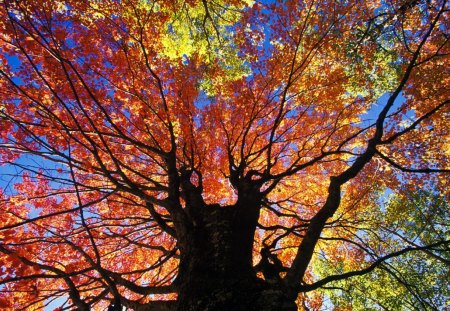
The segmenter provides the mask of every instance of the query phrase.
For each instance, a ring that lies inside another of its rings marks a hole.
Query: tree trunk
[[[192,229],[184,246],[180,244],[181,258],[178,285],[178,311],[198,311],[202,310],[221,311],[240,310],[293,311],[297,309],[293,300],[287,298],[282,290],[275,289],[262,279],[258,279],[252,266],[252,252],[254,233],[258,214],[251,217],[256,219],[248,219],[244,214],[237,212],[240,210],[236,206],[228,207],[209,207],[204,208],[203,217],[203,222]]]

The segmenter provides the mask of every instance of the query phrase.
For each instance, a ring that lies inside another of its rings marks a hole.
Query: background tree
[[[0,119],[0,162],[2,166],[0,249],[0,307],[5,310],[34,310],[58,302],[62,309],[207,310],[274,310],[319,309],[333,302],[336,308],[441,308],[449,294],[444,289],[434,301],[417,274],[425,270],[437,284],[445,284],[449,258],[448,214],[449,108],[449,14],[447,1],[270,1],[218,0],[152,1],[138,0],[116,1],[3,0],[0,13]],[[389,191],[395,194],[388,204],[379,204]],[[398,294],[409,304],[400,307]]]
[[[448,283],[450,261],[448,248],[425,249],[421,252],[405,252],[399,256],[381,264],[371,274],[352,279],[347,279],[332,283],[328,287],[342,290],[324,290],[323,295],[330,298],[334,304],[342,308],[368,310],[400,310],[404,309],[417,310],[438,310],[443,309],[447,306],[450,295]],[[359,241],[361,247],[373,251],[373,246],[377,245],[380,248],[378,240],[382,237],[383,243],[380,251],[387,254],[394,252],[406,244],[411,248],[423,247],[437,241],[449,239],[450,209],[448,203],[436,193],[419,190],[417,191],[405,191],[400,195],[391,195],[386,205],[386,210],[382,211],[377,204],[368,209],[364,227],[359,227],[366,232]],[[315,265],[314,272],[324,277],[332,271],[337,275],[342,265],[330,265],[325,257],[318,259],[322,263]]]

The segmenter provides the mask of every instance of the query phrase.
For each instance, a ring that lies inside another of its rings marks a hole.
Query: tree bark
[[[292,311],[297,310],[295,303],[292,298],[288,299],[282,289],[272,285],[257,277],[252,265],[252,246],[259,211],[255,214],[252,206],[242,206],[242,202],[234,206],[221,207],[217,206],[208,206],[203,209],[201,223],[189,230],[186,245],[180,245],[181,255],[179,277],[177,281],[178,289],[178,311],[223,310],[238,310]]]

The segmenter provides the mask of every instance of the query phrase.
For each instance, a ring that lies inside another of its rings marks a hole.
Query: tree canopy
[[[0,14],[0,309],[5,310],[123,310],[232,310],[296,310],[325,310],[432,310],[449,306],[450,229],[449,198],[450,147],[449,6],[447,0],[304,0],[100,0],[2,0]]]

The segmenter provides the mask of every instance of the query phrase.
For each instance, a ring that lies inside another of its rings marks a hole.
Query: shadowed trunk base
[[[204,225],[193,230],[181,253],[180,270],[178,284],[178,311],[291,311],[296,311],[297,309],[294,299],[287,297],[285,291],[274,289],[272,284],[257,278],[252,265],[252,252],[254,233],[254,228],[247,228],[238,220],[234,217],[232,209],[211,209],[209,214],[204,217]]]
[[[296,311],[297,307],[294,301],[285,296],[285,293],[281,290],[266,288],[263,283],[259,284],[244,279],[234,280],[218,280],[213,277],[203,281],[201,286],[195,287],[199,281],[198,279],[192,282],[192,284],[187,283],[184,291],[179,293],[178,302],[178,311],[201,311],[205,310],[218,311]]]

